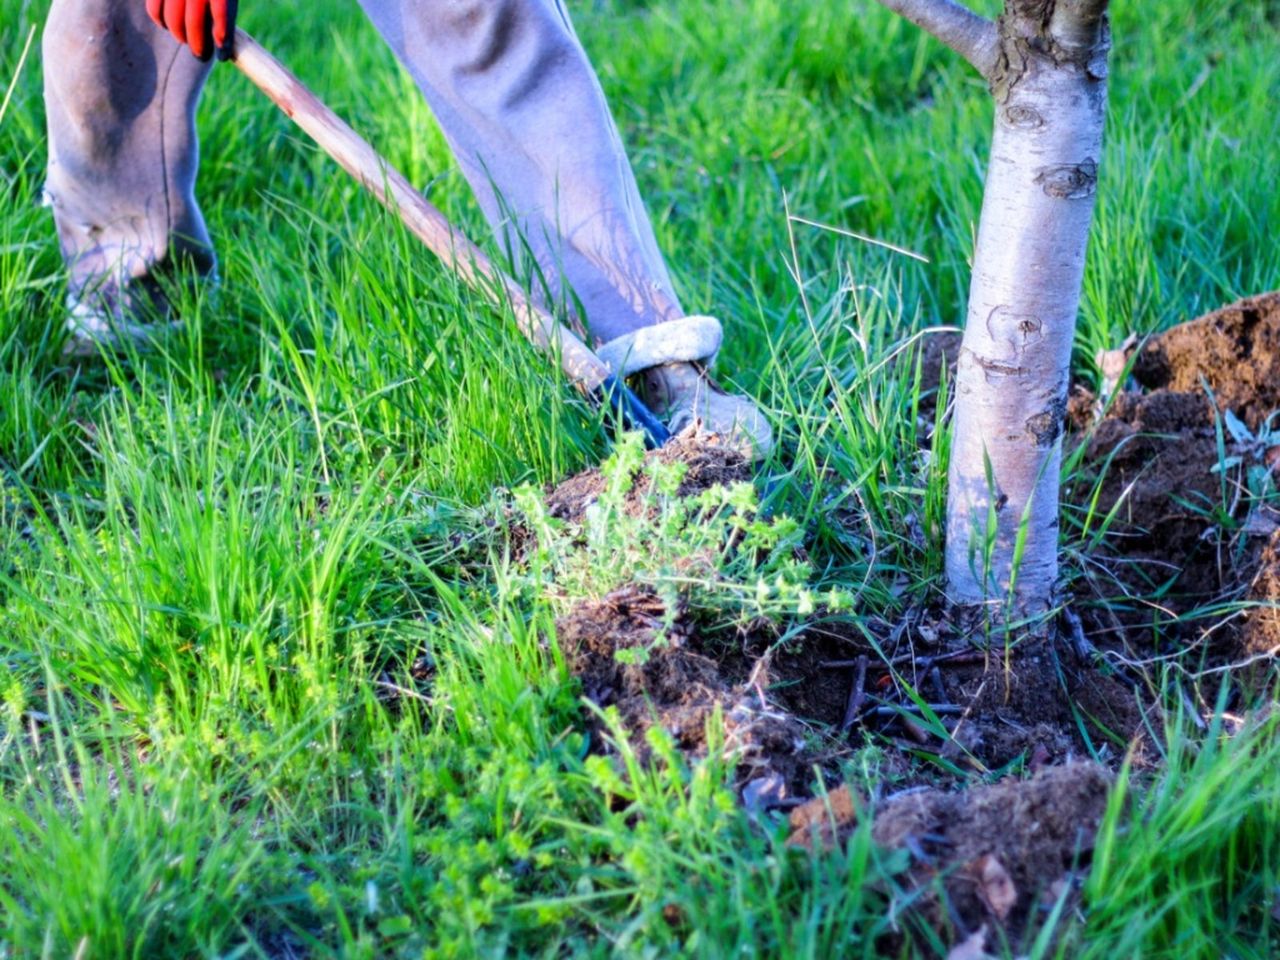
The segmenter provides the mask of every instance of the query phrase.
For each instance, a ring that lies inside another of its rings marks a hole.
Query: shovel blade
[[[602,404],[608,408],[617,411],[624,429],[642,431],[647,449],[657,449],[665,445],[671,438],[669,430],[622,380],[610,374],[597,389],[597,394]]]

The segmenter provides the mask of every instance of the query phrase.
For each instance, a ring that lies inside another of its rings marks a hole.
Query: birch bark
[[[1102,149],[1109,36],[1106,0],[1006,0],[1003,16],[982,28],[955,13],[951,0],[879,0],[928,29],[930,22],[951,25],[951,34],[938,37],[964,54],[989,80],[996,103],[995,127],[977,242],[964,337],[957,369],[948,501],[946,568],[949,599],[963,606],[1009,600],[1016,615],[1033,615],[1052,608],[1058,569],[1058,511],[1061,440],[1072,348]],[[988,39],[996,52],[986,70],[982,58]]]

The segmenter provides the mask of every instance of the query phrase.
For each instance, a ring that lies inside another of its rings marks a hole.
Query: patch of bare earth
[[[840,846],[869,817],[873,841],[880,847],[910,851],[909,867],[894,880],[899,889],[890,903],[911,900],[911,918],[945,933],[952,941],[968,938],[984,926],[1001,929],[1015,942],[1028,927],[1044,920],[1060,899],[1075,900],[1081,878],[1089,865],[1098,827],[1106,809],[1111,776],[1095,763],[1075,763],[1046,769],[1028,780],[1008,780],[963,791],[917,790],[875,804],[844,787],[792,811],[790,845],[808,848]]]
[[[1190,655],[1192,666],[1269,660],[1280,648],[1280,622],[1273,605],[1280,600],[1280,513],[1249,495],[1249,483],[1280,468],[1280,448],[1268,436],[1269,422],[1280,409],[1280,292],[1246,299],[1149,339],[1133,360],[1133,384],[1116,396],[1103,418],[1076,423],[1076,442],[1083,447],[1082,469],[1064,496],[1080,516],[1091,505],[1095,528],[1102,517],[1111,517],[1103,551],[1087,565],[1077,591],[1087,632],[1103,647],[1125,648],[1139,660],[1156,655]]]
[[[722,715],[725,734],[723,754],[737,759],[738,782],[746,800],[756,805],[774,805],[806,789],[810,777],[808,766],[818,755],[808,749],[809,732],[803,722],[768,697],[752,676],[735,683],[718,660],[708,655],[696,626],[678,611],[672,619],[659,596],[643,588],[625,587],[597,602],[583,604],[557,622],[558,639],[574,675],[581,680],[584,696],[599,708],[615,708],[626,740],[642,762],[651,761],[653,753],[646,733],[656,726],[666,731],[678,749],[691,758],[704,759],[710,750],[706,735],[708,723],[716,712]],[[614,749],[610,732],[598,718],[591,719],[594,749],[607,753]]]

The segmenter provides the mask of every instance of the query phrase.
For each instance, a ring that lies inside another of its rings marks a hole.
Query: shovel
[[[624,428],[641,430],[650,449],[664,445],[671,437],[665,426],[581,339],[532,299],[519,284],[492,263],[485,253],[456,229],[439,210],[280,62],[243,30],[236,29],[233,63],[319,146],[389,210],[443,262],[454,269],[464,281],[497,305],[509,304],[521,333],[541,352],[558,357],[563,372],[583,395],[618,412]]]

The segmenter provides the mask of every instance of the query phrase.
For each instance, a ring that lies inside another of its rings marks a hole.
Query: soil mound
[[[721,754],[738,758],[738,780],[747,801],[759,806],[776,806],[799,793],[808,797],[809,765],[820,756],[806,749],[809,738],[805,725],[770,700],[752,675],[734,683],[721,660],[708,656],[696,626],[679,611],[671,612],[656,594],[644,588],[625,587],[596,602],[583,604],[557,622],[557,634],[572,673],[581,680],[584,695],[599,708],[614,707],[629,743],[643,763],[655,757],[646,733],[656,726],[664,730],[679,750],[692,758],[706,758],[710,748],[706,736],[707,723],[717,711],[722,714],[726,738]],[[607,728],[598,717],[592,719],[593,747],[599,752],[613,752]]]
[[[727,741],[718,748],[723,756],[736,758],[738,782],[746,803],[760,808],[787,804],[797,795],[810,796],[811,763],[822,761],[822,749],[811,748],[810,728],[766,692],[766,658],[758,660],[745,650],[709,640],[684,609],[670,609],[652,589],[628,584],[596,602],[582,603],[557,622],[557,636],[572,673],[581,681],[584,695],[598,708],[615,708],[623,734],[643,763],[655,758],[649,731],[663,729],[680,752],[693,759],[706,758],[712,748],[706,737],[707,722],[718,712],[722,716]],[[661,449],[646,454],[646,462],[681,463],[686,467],[675,497],[692,497],[712,488],[752,480],[751,462],[731,448],[678,436]],[[598,468],[574,476],[547,492],[547,505],[553,518],[582,524],[589,509],[606,490],[607,479]],[[589,718],[595,751],[608,754],[615,750],[610,731],[598,716]],[[637,482],[626,496],[625,507],[633,516],[653,507],[653,500]]]
[[[663,447],[646,455],[646,460],[655,460],[662,463],[684,463],[688,469],[676,493],[680,497],[692,496],[717,485],[730,485],[736,482],[749,481],[752,477],[751,462],[740,453],[723,445],[711,444],[692,438],[676,437]],[[549,491],[547,501],[550,514],[557,519],[582,523],[586,511],[605,491],[606,481],[600,469],[590,469],[568,479]],[[636,513],[644,508],[644,491],[632,489],[628,499],[628,507]]]
[[[1100,422],[1075,422],[1077,446],[1083,446],[1082,468],[1063,496],[1082,524],[1107,525],[1106,556],[1099,559],[1102,576],[1086,568],[1079,593],[1094,604],[1085,617],[1090,636],[1109,636],[1111,643],[1150,653],[1151,636],[1159,636],[1166,654],[1203,646],[1203,655],[1220,662],[1264,654],[1280,647],[1280,617],[1260,605],[1280,601],[1280,514],[1257,496],[1280,464],[1280,446],[1265,428],[1280,406],[1280,292],[1246,299],[1151,338],[1134,359],[1134,379],[1141,389],[1119,393]],[[1218,606],[1217,616],[1188,616]]]
[[[1220,411],[1231,410],[1255,431],[1280,408],[1280,291],[1248,298],[1174,328],[1148,341],[1135,358],[1133,376],[1144,389],[1203,395],[1204,385],[1213,393]]]
[[[930,790],[912,791],[876,806],[859,799],[845,786],[792,811],[790,845],[831,847],[845,842],[865,816],[873,815],[872,838],[882,848],[908,850],[911,862],[900,880],[908,893],[918,893],[920,916],[937,929],[949,930],[958,940],[985,924],[997,925],[1017,938],[1030,922],[1043,919],[1062,896],[1070,897],[1089,862],[1099,824],[1105,812],[1111,777],[1104,769],[1089,762],[1046,769],[1029,780],[1011,779],[957,793]]]

